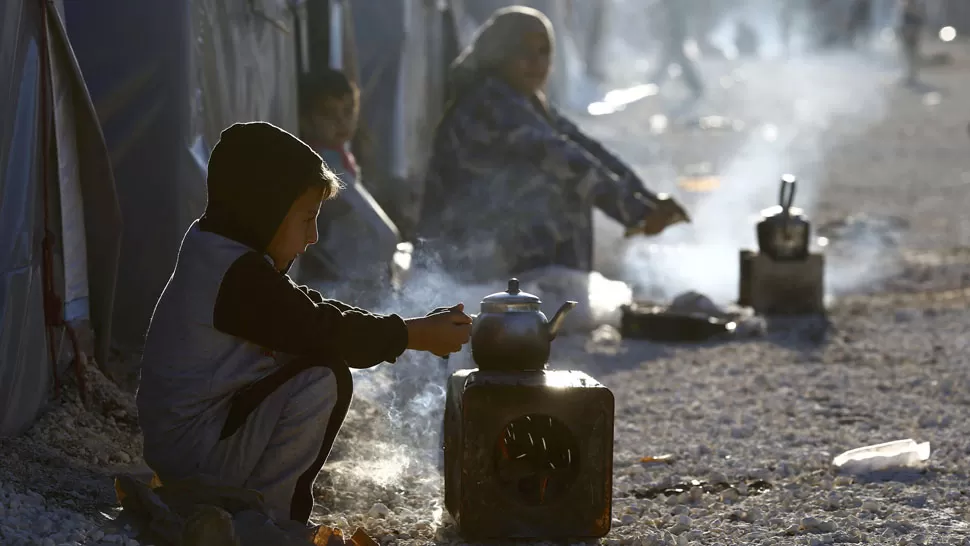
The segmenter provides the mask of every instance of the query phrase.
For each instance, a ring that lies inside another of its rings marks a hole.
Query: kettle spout
[[[579,302],[573,301],[567,301],[559,308],[548,324],[548,333],[550,341],[556,338],[567,314],[573,309],[574,309]]]

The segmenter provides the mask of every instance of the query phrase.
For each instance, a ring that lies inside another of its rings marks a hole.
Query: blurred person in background
[[[924,0],[900,0],[899,9],[899,18],[897,24],[897,38],[899,42],[904,65],[904,84],[911,86],[916,86],[920,85],[919,70],[921,61],[920,48],[920,40],[926,21],[926,6]]]
[[[666,23],[666,33],[663,38],[662,53],[655,70],[648,81],[662,87],[670,75],[670,68],[674,63],[680,67],[682,77],[695,99],[704,94],[704,85],[698,68],[693,60],[689,58],[685,52],[685,43],[688,38],[688,10],[692,4],[689,0],[661,0],[659,4],[663,10]]]
[[[547,100],[543,91],[550,71],[555,42],[551,23],[543,13],[528,7],[516,6],[498,9],[477,32],[472,43],[451,66],[450,102],[434,137],[418,240],[425,257],[435,255],[447,270],[466,282],[485,282],[548,266],[557,265],[590,272],[593,265],[592,207],[597,207],[628,228],[655,235],[671,224],[687,220],[687,215],[674,200],[660,198],[648,190],[632,169],[560,114]]]
[[[868,46],[871,40],[871,33],[873,25],[873,8],[871,0],[854,0],[850,10],[847,33],[847,39],[850,46],[858,46],[856,45]]]

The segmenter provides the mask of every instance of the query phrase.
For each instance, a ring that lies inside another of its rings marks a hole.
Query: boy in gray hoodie
[[[317,218],[322,202],[339,192],[340,182],[311,148],[287,132],[267,123],[255,122],[229,126],[211,153],[207,173],[208,201],[205,214],[190,226],[183,239],[175,269],[159,300],[148,329],[137,400],[146,461],[163,482],[201,476],[213,478],[221,485],[259,490],[271,518],[307,522],[313,505],[311,486],[327,457],[350,403],[353,387],[349,368],[365,368],[396,360],[407,348],[443,356],[459,350],[468,339],[471,321],[460,304],[416,319],[374,314],[322,296],[318,291],[294,284],[285,273],[294,259],[317,240]]]

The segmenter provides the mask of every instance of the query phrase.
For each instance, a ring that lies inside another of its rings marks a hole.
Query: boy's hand
[[[463,312],[463,304],[459,304],[453,307],[436,309],[426,317],[406,319],[409,339],[408,348],[414,350],[427,351],[440,357],[445,357],[451,353],[459,351],[464,344],[468,342],[470,335],[472,319]]]
[[[425,316],[427,317],[441,313],[450,311],[453,308],[447,307],[439,307],[434,309],[426,315]],[[462,305],[464,304],[459,304]]]

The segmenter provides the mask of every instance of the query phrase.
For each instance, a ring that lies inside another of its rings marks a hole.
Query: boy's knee
[[[290,402],[303,407],[324,406],[331,408],[336,404],[338,397],[338,382],[335,375],[329,368],[319,367],[312,367],[300,372],[291,379],[291,390]]]
[[[314,366],[306,369],[297,374],[292,380],[294,392],[291,398],[291,402],[303,407],[317,407],[323,410],[329,411],[348,404],[353,392],[352,376],[346,367],[337,367],[332,369],[328,367]]]

